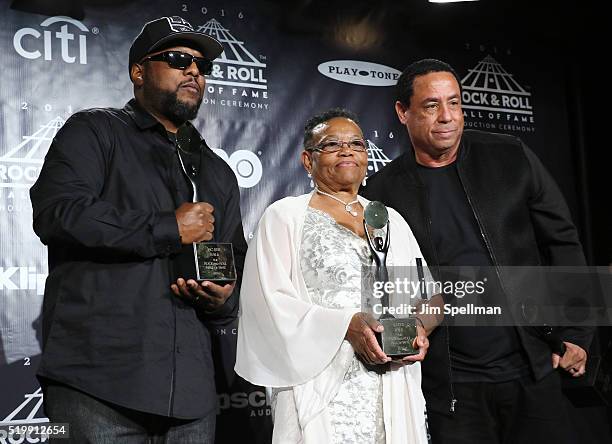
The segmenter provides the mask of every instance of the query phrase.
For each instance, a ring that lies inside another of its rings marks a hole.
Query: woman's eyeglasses
[[[178,51],[167,51],[151,56],[145,57],[141,63],[147,61],[166,61],[171,68],[183,70],[189,67],[194,61],[201,75],[211,75],[213,65],[212,61],[186,53]]]
[[[356,152],[363,152],[367,150],[367,146],[365,140],[361,139],[355,139],[350,141],[332,140],[327,140],[316,145],[310,146],[305,149],[311,151],[316,151],[324,153],[334,153],[340,151],[345,144],[352,150]]]

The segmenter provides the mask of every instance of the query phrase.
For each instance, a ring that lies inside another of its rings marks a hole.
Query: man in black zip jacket
[[[84,110],[71,116],[55,137],[36,183],[31,190],[35,232],[48,247],[49,269],[43,304],[43,353],[38,375],[44,390],[44,411],[52,422],[70,423],[70,442],[123,443],[147,442],[190,443],[214,443],[217,405],[210,331],[237,318],[238,294],[234,283],[223,285],[209,281],[197,282],[179,269],[180,258],[193,251],[193,241],[234,242],[239,270],[246,247],[242,230],[237,180],[230,167],[206,145],[189,121],[196,117],[205,89],[205,75],[210,74],[213,60],[224,50],[218,41],[193,29],[189,23],[177,16],[163,17],[146,24],[131,46],[129,57],[130,78],[134,86],[134,97],[121,109],[108,108]],[[177,137],[180,128],[187,131],[188,138]],[[195,179],[193,185],[186,176],[186,171]],[[200,202],[192,202],[195,193]]]
[[[426,59],[409,65],[398,79],[396,109],[399,119],[407,128],[411,144],[407,151],[369,179],[362,195],[373,200],[379,200],[400,212],[410,225],[429,264],[444,266],[491,266],[585,265],[585,258],[567,207],[559,190],[536,156],[516,137],[464,129],[460,80],[451,66],[438,60]],[[434,444],[445,443],[568,442],[568,420],[561,393],[560,372],[565,371],[577,378],[584,374],[588,347],[592,337],[592,329],[563,327],[558,334],[567,349],[563,355],[555,354],[535,329],[512,326],[490,326],[456,327],[440,326],[431,334],[428,357],[423,363],[423,388],[427,403],[429,428]],[[499,289],[505,285],[504,278],[499,277]]]

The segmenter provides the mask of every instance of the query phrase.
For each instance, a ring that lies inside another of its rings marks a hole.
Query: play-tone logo
[[[213,151],[225,161],[232,169],[238,181],[238,185],[242,188],[250,188],[256,185],[261,180],[263,171],[261,162],[256,154],[247,150],[238,150],[233,152],[230,156],[222,149],[213,149]]]
[[[484,59],[479,62],[475,68],[468,70],[468,74],[462,79],[462,108],[467,109],[491,112],[500,112],[533,116],[533,110],[531,102],[531,93],[526,90],[491,56],[487,55]]]
[[[52,140],[65,122],[63,118],[58,116],[40,127],[40,129],[33,134],[28,136],[22,136],[23,140],[18,144],[0,157],[0,188],[30,188],[39,175],[44,159]]]
[[[43,57],[45,61],[50,61],[57,57],[58,49],[62,60],[67,63],[74,63],[78,60],[79,64],[87,64],[87,38],[85,33],[89,33],[89,29],[79,21],[65,16],[56,16],[45,19],[40,25],[43,28],[48,28],[57,23],[65,23],[59,27],[59,31],[54,32],[50,29],[44,29],[42,33],[37,28],[23,28],[18,30],[13,37],[13,44],[14,48],[19,55],[28,59],[36,59]],[[76,33],[68,31],[70,25]]]
[[[394,68],[387,66],[370,62],[347,60],[337,60],[321,63],[318,67],[318,71],[325,76],[342,82],[359,85],[372,86],[394,86],[402,72]]]

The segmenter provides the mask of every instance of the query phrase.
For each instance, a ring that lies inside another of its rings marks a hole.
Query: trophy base
[[[383,326],[385,330],[381,333],[376,333],[377,339],[384,353],[391,358],[396,359],[418,354],[419,352],[418,348],[413,347],[413,343],[417,335],[416,318],[387,318],[378,320]]]

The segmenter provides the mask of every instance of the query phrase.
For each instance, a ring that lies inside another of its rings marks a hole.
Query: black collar
[[[154,128],[167,139],[169,137],[164,126],[152,115],[148,112],[137,102],[135,98],[132,98],[124,107],[125,112],[132,118],[138,127],[142,130]],[[203,148],[208,148],[208,146],[197,130],[191,122],[187,121],[186,124],[193,127],[198,137]]]
[[[157,129],[166,137],[168,136],[166,129],[159,121],[139,104],[135,98],[133,98],[125,105],[124,109],[128,115],[132,118],[138,127],[142,130],[158,127]],[[193,126],[191,122],[187,121],[185,125],[191,126],[201,141],[203,141],[198,131]]]
[[[159,124],[163,129],[163,125],[153,116],[149,113],[133,98],[125,105],[124,109],[128,115],[132,118],[138,127],[142,130],[151,128]]]

